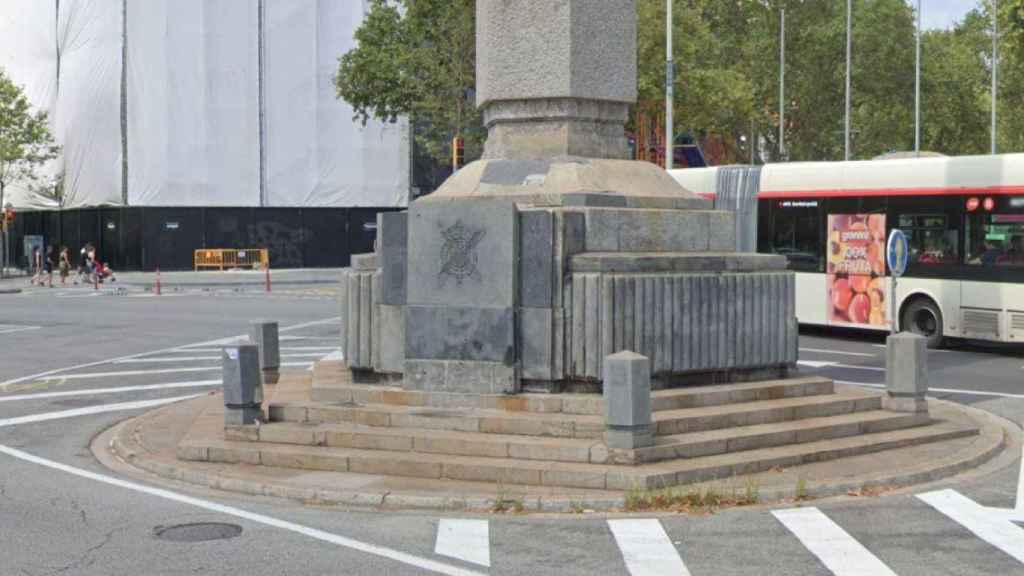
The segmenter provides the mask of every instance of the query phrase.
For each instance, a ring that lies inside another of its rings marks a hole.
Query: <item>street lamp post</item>
[[[851,67],[852,35],[852,0],[847,0],[846,63],[845,109],[844,146],[844,160],[849,162],[850,158],[851,92]]]
[[[673,170],[674,152],[674,121],[673,117],[674,97],[674,72],[673,49],[673,0],[666,0],[666,103],[665,126],[665,170]]]
[[[779,104],[779,152],[780,160],[785,160],[785,8],[781,9],[780,36],[780,89]]]
[[[992,23],[993,27],[992,64],[992,79],[991,98],[992,102],[991,121],[991,152],[993,155],[997,154],[997,102],[998,80],[998,40],[999,36],[998,31],[998,0],[993,0],[993,8]]]
[[[916,53],[915,76],[915,155],[920,157],[920,136],[921,132],[920,121],[921,110],[920,103],[921,63],[921,24],[922,20],[921,5],[921,0],[918,0],[917,7]]]

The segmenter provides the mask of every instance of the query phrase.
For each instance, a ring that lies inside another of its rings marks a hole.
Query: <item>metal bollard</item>
[[[264,384],[275,384],[279,381],[280,353],[278,331],[278,323],[274,321],[256,320],[250,324],[250,341],[259,347],[259,364],[262,374]]]
[[[928,413],[926,397],[928,386],[928,372],[926,338],[905,331],[887,337],[886,372],[886,385],[887,393],[883,400],[883,408],[893,411],[915,413]]]
[[[262,413],[261,406],[263,398],[257,346],[247,344],[223,348],[222,354],[222,378],[225,408],[225,425],[247,425],[256,424]]]
[[[650,362],[647,357],[628,351],[624,351],[604,357],[603,388],[604,412],[606,425],[605,442],[608,448],[629,450],[653,445],[652,414],[650,376]]]

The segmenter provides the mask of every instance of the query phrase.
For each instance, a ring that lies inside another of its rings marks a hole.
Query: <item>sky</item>
[[[926,29],[943,29],[952,27],[970,11],[979,4],[978,0],[921,0],[922,20],[922,26]],[[909,0],[912,5],[916,5],[918,0]]]

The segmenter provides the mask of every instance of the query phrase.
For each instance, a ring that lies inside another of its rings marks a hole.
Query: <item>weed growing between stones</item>
[[[625,508],[629,511],[650,511],[654,510],[704,514],[713,513],[721,508],[752,505],[759,501],[759,487],[754,479],[748,478],[742,487],[724,487],[713,485],[702,488],[696,487],[680,487],[652,490],[633,489],[626,493]]]
[[[797,481],[794,496],[795,500],[800,501],[808,499],[806,484],[806,478],[799,478]]]

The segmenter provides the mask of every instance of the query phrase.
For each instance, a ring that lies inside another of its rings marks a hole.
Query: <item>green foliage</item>
[[[38,178],[36,171],[43,163],[56,157],[59,151],[49,131],[46,112],[40,111],[33,113],[28,100],[19,86],[15,85],[8,75],[0,68],[0,207],[5,204],[4,192],[10,184],[19,183],[31,186],[37,182]]]
[[[790,160],[834,160],[843,158],[846,25],[845,2],[828,0],[674,0],[675,130],[721,137],[728,162],[745,161],[749,153],[740,142],[754,128],[764,143],[762,161],[782,160],[778,144],[780,9],[786,8],[786,158]],[[466,94],[475,84],[474,0],[372,0],[368,16],[356,36],[358,46],[340,58],[336,83],[338,92],[364,121],[370,117],[392,120],[406,114],[417,120],[416,139],[435,159],[447,163],[451,137],[460,133],[466,138],[467,160],[478,156],[484,136],[480,115]],[[914,143],[914,91],[915,15],[912,5],[904,0],[853,0],[852,121],[852,158],[865,159],[891,151],[911,150]],[[951,30],[926,31],[922,40],[922,149],[951,154],[986,153],[989,148],[991,57],[990,0],[979,0],[979,5]],[[1000,152],[1024,151],[1024,115],[1014,113],[1024,109],[1024,0],[1000,0]],[[665,0],[638,0],[638,91],[640,102],[661,106],[665,91]]]
[[[340,57],[335,82],[338,95],[352,106],[358,119],[375,118],[393,122],[400,116],[410,116],[417,125],[416,140],[431,156],[443,163],[450,157],[450,142],[457,134],[465,138],[467,159],[479,156],[483,140],[482,120],[470,97],[475,84],[475,0],[372,0],[365,20],[356,33],[357,46]]]

